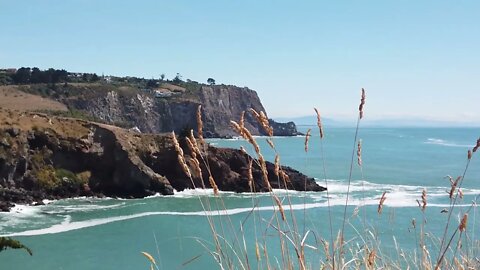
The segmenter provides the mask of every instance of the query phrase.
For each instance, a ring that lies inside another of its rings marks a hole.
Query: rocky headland
[[[204,123],[203,131],[205,138],[221,138],[235,136],[236,134],[229,126],[230,120],[238,120],[242,111],[246,111],[245,120],[245,127],[249,129],[253,135],[267,135],[252,115],[247,111],[251,108],[258,112],[262,111],[267,114],[256,92],[246,87],[240,87],[228,85],[206,85],[193,82],[183,82],[179,85],[163,82],[154,87],[147,88],[131,83],[118,82],[114,83],[101,82],[89,83],[66,83],[58,85],[36,84],[0,86],[0,90],[4,89],[5,93],[17,91],[17,96],[26,93],[35,96],[41,96],[58,104],[55,108],[63,106],[67,109],[60,115],[86,119],[126,128],[133,128],[143,133],[158,133],[174,131],[178,134],[186,130],[195,129],[196,125],[195,113],[198,105],[202,105],[202,119]],[[294,136],[300,134],[293,122],[285,123],[278,123],[270,118],[270,122],[275,136]],[[44,109],[44,113],[52,113]]]
[[[110,125],[70,118],[58,117],[37,113],[13,111],[0,108],[0,210],[7,211],[16,203],[30,204],[41,203],[41,199],[55,199],[79,196],[107,196],[128,198],[143,197],[155,194],[171,195],[176,190],[203,186],[201,176],[194,176],[193,182],[186,176],[178,162],[176,153],[170,134],[144,134]],[[205,151],[211,172],[220,190],[240,192],[251,191],[248,182],[248,167],[251,157],[239,150],[219,148],[208,146]],[[271,187],[304,190],[313,191],[323,191],[324,188],[316,184],[314,180],[289,167],[282,167],[290,180],[285,187],[274,173],[274,164],[267,163],[268,176]],[[181,110],[177,107],[171,111],[171,117],[194,119],[196,109],[193,104],[183,103],[178,105],[186,110]],[[217,115],[215,108],[222,105],[217,102],[205,108],[205,122],[210,124],[216,121],[208,118],[223,118],[232,116],[237,111],[232,109],[231,114]],[[253,172],[255,191],[266,191],[267,189],[261,179],[262,173],[258,165],[253,165]],[[225,127],[213,126],[211,130],[223,135],[234,134]],[[204,91],[209,97],[221,96],[222,90],[213,88]],[[203,179],[208,179],[207,169],[202,167]],[[186,155],[189,155],[188,148],[183,145]],[[204,186],[210,187],[209,181],[205,181]],[[248,123],[247,127],[252,128],[253,122]]]

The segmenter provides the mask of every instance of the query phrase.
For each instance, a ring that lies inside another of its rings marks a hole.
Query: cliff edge
[[[16,203],[26,203],[39,202],[43,199],[54,199],[78,196],[109,196],[129,198],[146,196],[158,193],[166,195],[173,194],[174,189],[179,190],[202,186],[200,176],[194,177],[193,182],[185,175],[178,162],[171,136],[164,134],[141,134],[128,130],[113,126],[70,118],[54,117],[37,113],[24,113],[0,109],[0,209],[6,211]],[[220,190],[242,192],[251,190],[248,184],[248,166],[250,157],[239,150],[216,148],[208,146],[206,155],[212,174]],[[270,184],[274,188],[286,188],[304,191],[305,183],[308,191],[324,191],[321,187],[312,179],[291,168],[282,167],[291,180],[286,187],[279,184],[274,172],[274,165],[268,162],[267,166]],[[254,165],[255,190],[265,192],[266,188],[260,179],[261,169]],[[204,186],[211,187],[207,180]],[[208,175],[203,175],[203,179],[208,179]],[[207,172],[206,168],[202,168],[202,172]]]
[[[202,105],[202,118],[204,123],[203,134],[207,137],[229,137],[237,135],[230,129],[230,120],[238,120],[242,112],[246,110],[245,125],[253,135],[266,135],[264,131],[249,112],[250,108],[267,113],[256,92],[246,87],[241,87],[226,85],[206,85],[193,82],[183,82],[183,87],[165,82],[151,88],[142,88],[131,83],[115,83],[97,82],[95,83],[65,83],[61,85],[47,85],[41,84],[10,86],[3,86],[11,92],[16,89],[30,94],[41,95],[67,107],[71,115],[65,113],[61,115],[75,117],[82,116],[87,119],[127,128],[134,128],[139,130],[143,133],[158,133],[175,131],[177,133],[196,128],[196,112],[198,105]],[[295,136],[299,134],[294,123],[279,123],[269,120],[275,136]],[[16,100],[21,103],[25,100]]]

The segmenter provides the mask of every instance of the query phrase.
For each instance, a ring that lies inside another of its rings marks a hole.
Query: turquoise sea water
[[[246,245],[252,261],[255,261],[253,216],[258,220],[272,218],[273,207],[269,194],[247,194],[221,193],[221,199],[213,197],[211,190],[202,191],[188,190],[169,197],[159,196],[135,200],[81,198],[57,201],[39,207],[19,206],[10,213],[0,213],[0,236],[14,236],[32,249],[35,255],[29,256],[26,252],[9,250],[0,253],[0,269],[149,269],[149,263],[139,252],[146,251],[155,256],[161,269],[216,269],[216,264],[213,258],[202,245],[210,246],[212,240],[206,215],[210,216],[219,224],[223,224],[231,242],[235,242],[235,233],[239,233],[242,222]],[[350,201],[346,217],[351,217],[356,208],[360,207],[360,215],[349,219],[358,230],[364,216],[368,227],[377,233],[385,254],[396,254],[394,236],[400,248],[411,252],[416,246],[414,233],[411,227],[412,217],[418,221],[423,218],[415,200],[420,199],[423,188],[427,190],[428,198],[426,231],[432,236],[441,237],[447,215],[439,212],[450,205],[447,193],[450,185],[446,175],[457,176],[462,174],[466,164],[467,150],[474,145],[480,133],[479,128],[427,128],[365,128],[360,130],[359,137],[363,143],[363,174],[355,163],[353,168]],[[353,144],[354,130],[347,128],[334,128],[326,131],[322,157],[318,135],[313,128],[308,154],[304,153],[304,137],[274,138],[283,165],[291,166],[317,179],[320,184],[325,185],[322,162],[324,156],[334,228],[336,232],[341,225]],[[294,213],[301,229],[315,231],[305,241],[311,246],[317,245],[312,235],[329,240],[327,193],[293,192],[275,191],[282,200],[288,196],[292,201],[292,209],[286,206],[287,216],[291,218],[290,211]],[[480,195],[480,157],[478,151],[472,160],[464,181],[464,198],[459,202],[461,211],[467,209]],[[480,232],[479,222],[474,219],[478,211],[474,207],[470,214],[468,236],[478,240]],[[209,140],[216,146],[250,149],[244,140],[218,140]],[[308,254],[308,264],[315,266],[322,257],[324,252],[312,250]],[[278,248],[276,232],[272,230],[266,233],[273,255]],[[263,138],[257,138],[266,158],[273,161],[274,155]],[[382,215],[377,214],[378,200],[385,190],[387,197]],[[348,223],[346,239],[360,239]],[[209,203],[213,211],[204,212],[199,202],[199,195],[205,204]],[[251,215],[252,201],[259,204],[255,215]],[[456,211],[453,215],[453,227],[457,227],[458,219]]]

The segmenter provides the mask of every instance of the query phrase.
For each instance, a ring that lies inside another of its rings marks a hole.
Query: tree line
[[[28,84],[47,84],[54,85],[58,83],[77,83],[96,82],[102,80],[108,82],[118,82],[134,84],[149,88],[155,88],[164,82],[169,82],[173,84],[186,87],[193,83],[194,84],[198,84],[198,82],[189,80],[184,81],[178,72],[172,80],[165,79],[165,74],[160,75],[159,79],[148,79],[126,76],[128,77],[119,77],[111,76],[101,77],[94,73],[75,73],[69,72],[64,69],[58,69],[50,68],[45,70],[41,70],[36,67],[22,67],[16,70],[0,69],[0,85],[19,84],[17,85]],[[212,85],[216,84],[215,79],[211,78],[207,78],[207,84]]]
[[[56,69],[50,68],[46,70],[41,70],[36,67],[32,68],[28,67],[21,67],[13,73],[7,74],[3,74],[2,84],[40,84],[38,83],[53,84],[67,82],[94,82],[100,79],[98,75],[94,73],[93,74],[85,73],[70,73],[63,69]]]

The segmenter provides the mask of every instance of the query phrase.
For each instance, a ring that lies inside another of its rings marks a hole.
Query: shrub
[[[55,169],[50,165],[48,165],[44,167],[37,170],[36,169],[35,176],[37,180],[37,183],[40,188],[51,191],[55,190],[60,184],[60,182],[56,175]]]

